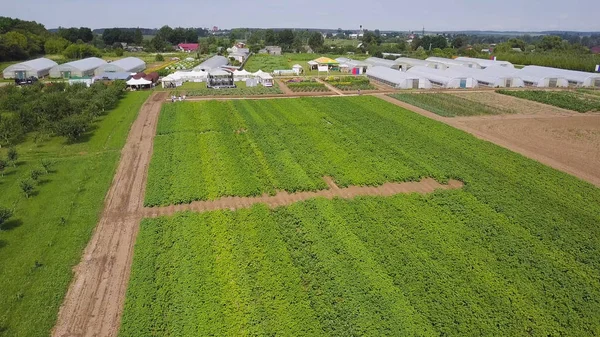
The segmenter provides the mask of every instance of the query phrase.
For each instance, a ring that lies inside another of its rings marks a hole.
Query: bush
[[[34,190],[34,186],[31,180],[29,179],[25,179],[20,182],[20,187],[23,193],[25,194],[26,198],[29,198],[33,192]]]
[[[164,56],[161,54],[157,54],[155,58],[155,61],[160,62],[164,61]]]
[[[0,207],[0,230],[2,229],[2,225],[11,217],[12,217],[13,213],[10,209],[2,207]]]

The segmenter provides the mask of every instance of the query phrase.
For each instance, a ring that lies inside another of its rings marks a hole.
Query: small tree
[[[10,147],[12,148],[9,148],[7,158],[9,161],[13,163],[13,166],[16,166],[16,162],[18,158],[18,154],[17,150],[14,147]]]
[[[0,176],[3,176],[5,168],[6,168],[7,164],[5,160],[1,159],[0,160]]]
[[[155,61],[160,62],[164,61],[164,58],[162,54],[158,53],[155,58]]]
[[[42,159],[40,163],[44,170],[47,175],[49,173],[51,168],[53,164],[53,163],[51,160],[47,159]]]
[[[40,176],[43,175],[43,171],[39,169],[34,169],[30,172],[30,176],[33,181],[38,182]]]
[[[0,231],[2,228],[2,226],[13,214],[11,210],[3,207],[0,207]]]
[[[29,198],[33,192],[34,188],[34,186],[30,179],[25,179],[20,182],[20,186],[27,199],[28,198]]]
[[[123,56],[124,52],[122,48],[116,48],[115,50],[115,54],[118,58],[119,57]]]

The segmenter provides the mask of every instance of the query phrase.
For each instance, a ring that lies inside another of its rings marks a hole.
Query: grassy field
[[[165,204],[230,195],[243,196],[284,189],[290,191],[324,189],[323,175],[333,176],[339,185],[360,185],[434,177],[439,180],[458,178],[466,184],[463,189],[424,195],[399,195],[392,197],[360,197],[353,200],[316,199],[270,210],[260,204],[248,210],[189,213],[143,221],[137,243],[120,336],[160,335],[183,336],[215,335],[224,336],[256,335],[423,336],[595,336],[600,327],[600,190],[585,182],[487,142],[481,141],[463,132],[408,111],[374,97],[356,97],[185,103],[168,106],[161,115],[150,172],[146,204]]]
[[[116,109],[100,119],[86,137],[77,144],[66,145],[63,138],[53,138],[37,144],[32,138],[17,146],[19,157],[16,167],[10,166],[0,180],[0,206],[14,208],[14,216],[0,231],[0,304],[0,336],[48,336],[55,322],[58,310],[72,277],[72,267],[80,261],[82,251],[88,241],[100,215],[105,195],[109,187],[131,124],[150,92],[127,93]],[[39,168],[41,159],[49,159],[55,162],[50,173],[42,176],[33,196],[28,199],[23,196],[19,186],[20,180],[29,176],[31,169]],[[5,158],[6,148],[0,150],[0,157]]]
[[[600,98],[596,98],[576,92],[558,91],[546,91],[534,90],[522,91],[498,90],[496,92],[503,94],[517,97],[555,106],[565,109],[571,110],[583,113],[588,112],[595,112],[600,111]]]
[[[176,89],[158,89],[161,90],[167,90],[172,91],[174,95],[186,94],[186,95],[191,97],[200,96],[250,96],[283,94],[277,83],[274,83],[272,87],[264,87],[260,85],[256,87],[247,87],[245,81],[235,82],[237,88],[227,88],[219,89],[207,88],[205,82],[187,82]]]
[[[508,109],[500,109],[449,94],[441,93],[432,93],[420,94],[403,93],[401,94],[391,94],[389,96],[445,117],[465,116],[484,115],[490,115],[508,113],[513,113]]]
[[[304,75],[314,76],[319,75],[318,70],[310,70],[310,67],[307,62],[323,56],[335,59],[339,57],[349,57],[346,55],[326,55],[302,53],[287,53],[280,56],[261,54],[257,54],[250,57],[244,68],[248,71],[253,72],[260,70],[267,72],[271,72],[274,70],[291,70],[293,65],[300,64],[304,70]],[[352,55],[351,58],[356,59],[365,59],[368,55]],[[332,71],[331,74],[340,74],[340,71]],[[322,76],[325,73],[321,73]]]

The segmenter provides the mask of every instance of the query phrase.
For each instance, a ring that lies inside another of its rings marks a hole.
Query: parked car
[[[38,81],[38,78],[31,76],[32,77],[22,79],[16,78],[15,79],[15,84],[18,85],[30,85]]]

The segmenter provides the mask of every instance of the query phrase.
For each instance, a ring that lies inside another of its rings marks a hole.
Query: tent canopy
[[[152,82],[148,80],[141,78],[137,79],[133,78],[126,82],[126,84],[131,86],[136,85],[148,85],[152,84]]]
[[[317,63],[315,64],[325,65],[323,64],[331,65],[335,65],[339,64],[339,62],[330,58],[326,57],[320,57],[312,61]]]
[[[303,68],[301,65],[297,64],[296,64],[292,66],[293,70],[295,68]]]

